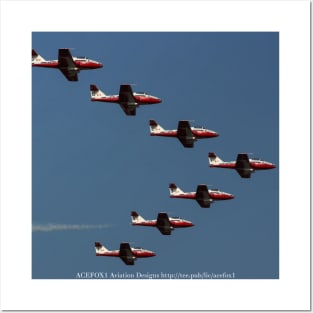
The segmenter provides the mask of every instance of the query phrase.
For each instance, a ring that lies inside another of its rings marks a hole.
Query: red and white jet
[[[170,198],[174,198],[191,199],[196,200],[201,207],[204,208],[209,208],[211,204],[215,201],[220,200],[227,200],[232,199],[235,197],[233,195],[225,192],[223,192],[217,189],[208,189],[207,185],[205,185],[201,184],[197,186],[197,188],[196,192],[184,192],[173,183],[170,183],[169,186],[170,194]]]
[[[136,108],[141,105],[145,105],[161,103],[162,101],[160,98],[150,95],[144,92],[133,92],[131,86],[126,84],[120,86],[119,95],[107,95],[96,86],[95,84],[90,85],[91,101],[98,101],[103,102],[118,103],[125,113],[127,115],[136,116]]]
[[[95,246],[96,256],[98,256],[119,257],[126,265],[134,265],[134,261],[138,258],[143,258],[152,257],[156,255],[155,253],[149,250],[145,250],[141,248],[135,248],[130,247],[129,243],[121,243],[120,245],[120,249],[118,250],[114,250],[110,251],[99,242],[95,242]]]
[[[217,132],[201,127],[191,127],[189,121],[183,120],[179,120],[177,129],[171,130],[166,130],[161,127],[155,120],[150,120],[149,124],[150,126],[150,135],[152,136],[175,137],[177,137],[184,146],[184,147],[191,148],[194,146],[194,142],[199,139],[210,138],[220,136]]]
[[[236,161],[226,162],[222,161],[214,152],[209,152],[208,154],[209,166],[212,167],[235,169],[242,178],[250,178],[252,173],[257,170],[263,170],[272,169],[276,167],[276,165],[272,163],[258,159],[249,159],[247,153],[241,153],[237,155]]]
[[[146,220],[136,212],[132,210],[131,214],[132,224],[134,226],[146,226],[157,227],[160,232],[164,235],[171,235],[171,231],[177,228],[191,227],[195,225],[191,222],[186,220],[184,220],[178,217],[169,217],[167,213],[159,212],[156,220]]]
[[[32,67],[39,67],[52,68],[59,69],[69,81],[78,81],[78,73],[82,70],[88,70],[102,68],[103,66],[101,63],[87,58],[88,57],[72,57],[71,53],[70,53],[69,49],[59,49],[58,56],[58,60],[46,60],[33,49],[32,50]]]

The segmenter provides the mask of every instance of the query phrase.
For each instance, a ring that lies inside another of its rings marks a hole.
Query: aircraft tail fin
[[[105,252],[110,251],[99,242],[95,242],[95,248],[96,254],[101,254]]]
[[[98,98],[104,97],[107,95],[104,92],[99,89],[96,85],[92,84],[91,83],[90,88],[91,98],[97,99]]]
[[[45,61],[47,61],[33,49],[32,50],[32,63],[37,64],[35,63],[39,63]]]
[[[132,224],[135,224],[139,222],[142,222],[146,221],[143,217],[139,215],[136,211],[132,211],[131,214]]]
[[[154,120],[150,120],[149,122],[150,128],[150,134],[156,134],[161,132],[165,130]]]
[[[182,194],[183,192],[180,188],[175,185],[177,184],[171,183],[169,184],[170,196],[176,196],[174,195]]]
[[[218,157],[214,152],[209,152],[208,154],[209,166],[212,166],[217,165],[224,162],[223,161],[223,160]]]

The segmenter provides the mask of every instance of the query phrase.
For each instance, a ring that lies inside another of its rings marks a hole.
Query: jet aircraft
[[[146,226],[157,227],[160,232],[164,235],[171,235],[171,231],[176,228],[191,227],[195,225],[191,222],[186,220],[184,220],[178,217],[169,217],[167,213],[159,212],[156,220],[146,220],[136,212],[132,210],[131,214],[132,224],[134,226]]]
[[[209,166],[212,167],[235,169],[242,178],[250,178],[252,173],[257,170],[263,170],[272,169],[276,167],[276,165],[272,163],[258,159],[249,159],[247,153],[241,153],[237,155],[236,161],[226,162],[222,161],[214,152],[209,152],[208,154]]]
[[[95,246],[96,256],[103,256],[118,257],[127,265],[134,265],[134,261],[138,258],[143,258],[152,257],[156,255],[154,252],[140,248],[130,247],[129,243],[124,242],[120,244],[120,249],[118,250],[114,250],[110,251],[99,242],[95,242]]]
[[[209,208],[211,204],[215,201],[220,200],[227,200],[232,199],[235,197],[233,195],[219,190],[217,189],[208,189],[207,185],[205,185],[201,184],[197,186],[197,188],[196,192],[184,192],[178,187],[174,183],[170,183],[169,186],[170,194],[170,198],[174,198],[191,199],[196,200],[198,203],[202,208]]]
[[[144,92],[133,92],[131,86],[126,84],[120,85],[119,95],[107,95],[102,91],[96,86],[96,85],[92,84],[90,85],[91,101],[109,102],[112,103],[118,103],[125,113],[126,115],[135,116],[136,114],[136,108],[142,105],[155,104],[163,102],[160,98],[150,95]]]
[[[177,129],[171,130],[166,130],[161,127],[155,120],[150,120],[149,124],[150,126],[150,135],[152,136],[175,137],[177,137],[184,147],[189,148],[194,148],[194,142],[199,139],[216,137],[220,135],[216,132],[202,127],[191,127],[189,121],[183,120],[179,120]]]
[[[33,49],[32,50],[32,67],[36,67],[55,68],[60,70],[69,81],[78,81],[78,73],[82,70],[88,70],[102,68],[103,66],[101,63],[87,58],[88,57],[73,57],[68,49],[59,49],[58,56],[58,60],[46,60]]]

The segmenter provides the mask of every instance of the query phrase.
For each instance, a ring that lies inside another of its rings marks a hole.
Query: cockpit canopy
[[[253,162],[254,161],[264,162],[265,161],[260,158],[253,158]]]
[[[75,60],[84,61],[88,61],[89,59],[85,56],[80,56],[75,58],[77,59]]]
[[[134,249],[139,250],[143,250],[143,248],[139,247],[134,247]]]

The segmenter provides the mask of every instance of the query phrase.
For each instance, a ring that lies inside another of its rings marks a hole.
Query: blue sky
[[[202,273],[235,273],[236,278],[278,278],[279,222],[279,166],[278,55],[278,33],[113,33],[33,33],[31,46],[46,59],[57,59],[58,48],[70,47],[74,56],[86,55],[105,64],[102,69],[79,73],[79,82],[68,82],[59,70],[32,68],[32,224],[38,230],[38,225],[104,225],[98,229],[34,231],[32,237],[32,278],[75,278],[78,272],[137,273]],[[118,105],[90,101],[89,86],[93,82],[108,94],[117,94],[121,83],[132,83],[134,90],[147,92],[163,99],[161,104],[139,107],[136,117],[126,116]],[[194,125],[202,125],[219,133],[219,137],[195,142],[195,149],[185,149],[176,138],[149,137],[149,119],[155,119],[165,128],[174,129],[179,119],[192,120]],[[225,161],[235,160],[237,152],[247,152],[276,164],[275,170],[254,173],[251,179],[243,180],[235,171],[208,168],[208,151],[214,151]],[[185,191],[195,191],[197,185],[203,183],[236,195],[234,200],[213,203],[210,209],[203,209],[194,201],[169,198],[168,185],[172,181]],[[156,229],[134,227],[130,226],[130,213],[133,209],[148,219],[156,218],[158,212],[165,211],[174,216],[179,216],[193,222],[196,227],[176,230],[169,236],[162,236]],[[95,257],[94,241],[101,241],[108,249],[118,249],[120,242],[127,241],[134,245],[153,250],[158,256],[148,259],[138,259],[134,267],[126,266],[120,259]]]

